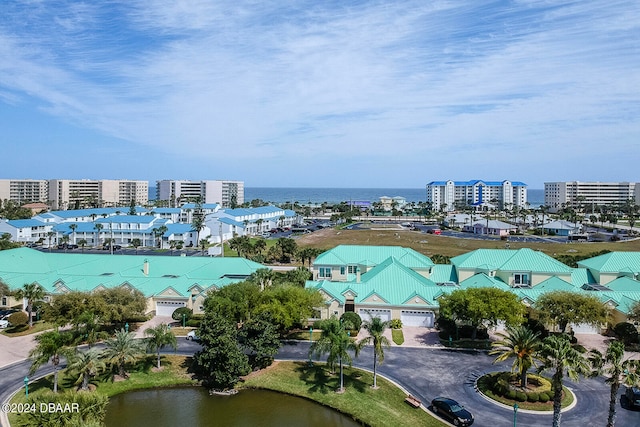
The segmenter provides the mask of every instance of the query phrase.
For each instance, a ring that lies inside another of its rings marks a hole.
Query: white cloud
[[[546,2],[477,2],[320,2],[288,3],[264,2],[155,1],[109,3],[107,7],[70,2],[66,7],[45,2],[25,8],[21,2],[10,2],[0,20],[0,55],[7,60],[0,64],[0,101],[16,103],[16,97],[35,99],[41,107],[63,120],[180,157],[218,165],[234,161],[234,167],[255,178],[262,159],[273,160],[273,185],[290,175],[280,171],[303,157],[307,163],[298,172],[308,171],[312,162],[331,163],[337,185],[354,169],[369,170],[369,165],[385,165],[399,185],[421,186],[424,180],[465,177],[495,170],[496,161],[508,176],[474,177],[536,181],[555,180],[554,170],[521,171],[525,159],[537,163],[550,162],[549,153],[577,156],[596,175],[599,157],[589,154],[605,143],[617,157],[637,143],[640,125],[636,112],[640,102],[639,52],[640,8],[634,1]],[[456,153],[448,162],[423,165],[435,153]],[[357,175],[352,178],[362,185],[372,181]],[[375,177],[377,186],[387,178]],[[407,165],[417,170],[408,174]]]

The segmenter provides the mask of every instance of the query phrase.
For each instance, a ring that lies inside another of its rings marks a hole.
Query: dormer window
[[[528,286],[530,285],[529,273],[514,273],[514,279],[513,283],[515,287]]]

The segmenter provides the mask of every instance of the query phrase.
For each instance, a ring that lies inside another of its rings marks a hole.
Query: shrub
[[[455,334],[456,324],[454,323],[456,322],[451,319],[444,317],[440,316],[436,321],[435,326],[447,336],[452,332]]]
[[[527,401],[532,402],[538,402],[539,400],[539,394],[535,392],[532,392],[527,394]]]
[[[621,322],[616,324],[613,329],[615,333],[625,344],[629,344],[638,343],[639,339],[638,332],[636,328],[633,324],[626,322]]]
[[[514,400],[516,399],[516,391],[512,389],[509,389],[505,395],[506,398]]]
[[[520,401],[518,402],[523,402],[527,401],[527,394],[523,392],[517,390],[515,400]]]
[[[187,321],[186,320],[185,326],[190,327],[200,327],[200,325],[202,321],[201,319],[197,319],[193,318]]]
[[[192,318],[193,314],[193,310],[187,307],[178,307],[172,314],[172,319],[178,321],[182,321],[183,319],[183,313],[185,317],[185,321],[189,321]]]
[[[549,395],[545,392],[540,392],[538,396],[539,402],[543,403],[547,403],[550,399]]]
[[[340,318],[340,322],[346,323],[348,322],[353,330],[359,331],[361,327],[362,321],[361,317],[356,313],[354,312],[344,312]]]
[[[390,322],[389,326],[393,329],[402,329],[403,325],[400,319],[392,319]]]
[[[14,327],[26,325],[28,322],[28,315],[21,311],[20,312],[16,312],[9,315],[8,320]]]

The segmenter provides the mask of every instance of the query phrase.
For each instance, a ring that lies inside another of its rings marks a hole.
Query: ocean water
[[[259,199],[277,204],[290,202],[309,203],[339,203],[343,201],[367,201],[371,202],[378,201],[380,197],[385,196],[393,197],[398,196],[404,197],[409,202],[418,202],[426,200],[426,188],[399,188],[395,189],[387,188],[279,188],[255,187],[253,188],[245,188],[245,201],[250,201],[254,199]],[[527,199],[531,207],[538,207],[544,203],[544,190],[538,189],[527,189]]]
[[[418,202],[426,200],[426,188],[307,188],[285,187],[245,187],[245,202],[258,199],[275,204],[297,202],[301,204],[308,203],[320,204],[324,202],[330,204],[353,201],[365,201],[374,202],[383,196],[393,197],[398,196],[404,197],[409,202]],[[527,189],[527,199],[531,207],[538,207],[544,203],[544,189]],[[155,199],[155,187],[149,187],[149,200]]]

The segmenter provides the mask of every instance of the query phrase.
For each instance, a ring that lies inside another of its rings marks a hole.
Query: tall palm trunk
[[[607,423],[607,427],[614,427],[615,422],[616,410],[616,404],[618,391],[620,386],[620,382],[615,382],[611,384],[610,396],[609,411]]]
[[[552,379],[552,386],[554,391],[553,408],[553,418],[552,427],[560,427],[561,418],[562,390],[562,383],[563,371],[562,367],[558,367]]]
[[[377,354],[374,350],[374,354],[373,373],[373,388],[376,389],[377,387]]]
[[[343,391],[344,389],[343,376],[343,369],[342,358],[340,355],[339,359],[340,369],[340,391]]]
[[[58,385],[58,368],[57,364],[55,365],[54,366],[54,377],[53,392],[56,393],[57,393]]]

